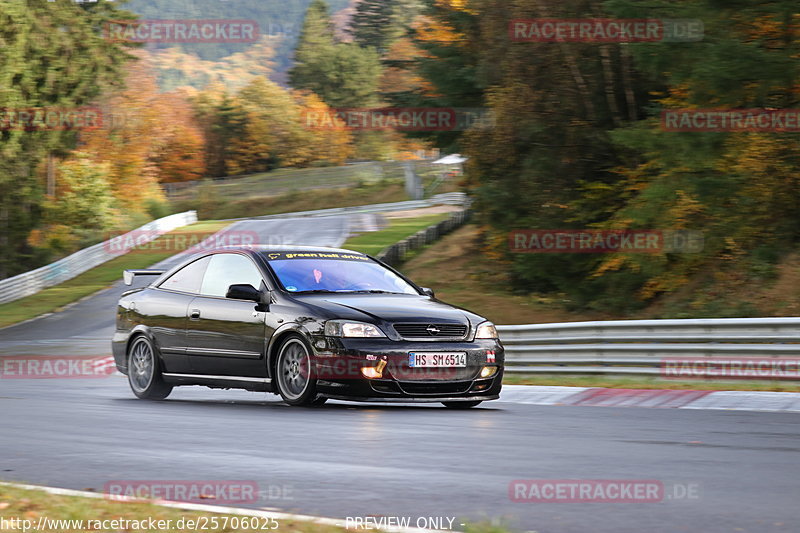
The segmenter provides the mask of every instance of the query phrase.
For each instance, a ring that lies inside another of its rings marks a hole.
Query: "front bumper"
[[[356,402],[370,402],[393,403],[436,403],[447,402],[470,401],[487,401],[499,399],[499,395],[462,396],[440,397],[390,397],[384,396],[366,397],[330,394],[326,393],[323,395],[331,399]]]
[[[424,342],[396,341],[388,339],[364,339],[319,337],[314,340],[314,368],[318,392],[331,398],[367,401],[423,402],[460,401],[483,401],[498,399],[502,385],[504,354],[502,345],[496,340],[478,340],[471,342]],[[466,353],[466,367],[417,369],[408,366],[409,352]],[[383,368],[380,378],[366,378],[360,370],[365,367]],[[495,368],[495,373],[488,377],[481,377],[480,372],[485,367]]]

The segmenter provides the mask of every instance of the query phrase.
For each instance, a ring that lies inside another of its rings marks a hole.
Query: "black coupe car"
[[[275,392],[291,405],[320,405],[330,398],[365,401],[440,402],[451,408],[468,408],[499,397],[502,382],[504,353],[494,325],[478,315],[436,300],[431,289],[421,288],[389,266],[369,256],[344,249],[258,246],[220,249],[196,255],[170,270],[125,270],[125,282],[130,285],[136,275],[159,276],[151,285],[126,291],[119,300],[113,348],[117,368],[127,376],[135,396],[146,399],[164,399],[176,385],[193,385]]]

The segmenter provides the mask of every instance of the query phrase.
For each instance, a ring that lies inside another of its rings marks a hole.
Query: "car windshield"
[[[362,292],[412,294],[419,294],[414,287],[390,270],[362,254],[352,254],[319,252],[301,253],[268,253],[264,254],[283,287],[287,291],[296,293],[313,292]]]

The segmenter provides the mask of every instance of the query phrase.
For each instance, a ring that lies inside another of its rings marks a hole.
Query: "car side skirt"
[[[162,373],[165,382],[175,385],[183,386],[188,385],[198,385],[212,388],[227,389],[242,389],[257,392],[273,392],[273,387],[271,378],[260,378],[237,376],[227,376],[195,374]]]

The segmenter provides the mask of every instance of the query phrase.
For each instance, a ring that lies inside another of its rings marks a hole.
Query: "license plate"
[[[463,352],[441,352],[433,353],[431,352],[421,353],[409,352],[409,367],[416,368],[456,367],[466,367],[466,358],[467,354]]]

